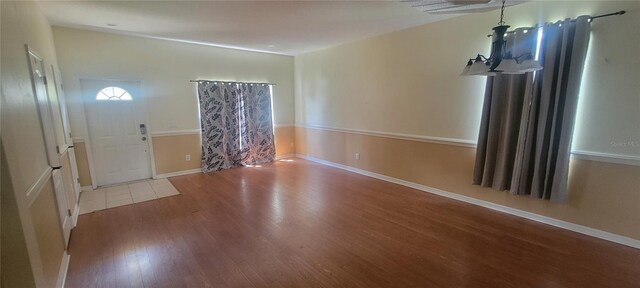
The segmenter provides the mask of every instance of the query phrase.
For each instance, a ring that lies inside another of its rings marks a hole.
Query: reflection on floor
[[[108,187],[81,193],[80,204],[80,214],[84,214],[109,208],[117,207],[156,199],[180,194],[167,179],[160,179],[158,180],[147,180],[140,182]]]

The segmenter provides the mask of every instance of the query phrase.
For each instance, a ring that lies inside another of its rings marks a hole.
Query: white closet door
[[[47,81],[42,58],[27,47],[33,88],[37,103],[45,142],[45,146],[50,166],[54,168],[61,166],[59,157],[60,149],[56,144],[56,140],[53,123],[52,110],[47,92]]]

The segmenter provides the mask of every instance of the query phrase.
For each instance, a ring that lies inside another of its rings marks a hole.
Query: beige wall
[[[202,166],[200,161],[201,153],[201,142],[199,134],[188,134],[184,135],[174,135],[152,136],[153,150],[157,175],[194,169],[198,169]],[[275,127],[276,156],[290,155],[295,153],[295,148],[293,144],[295,142],[293,126]],[[186,160],[186,155],[191,155],[191,161]]]
[[[276,156],[285,156],[295,154],[295,126],[283,126],[281,127],[275,127],[275,134]]]
[[[43,270],[45,287],[55,287],[58,280],[58,275],[62,261],[65,246],[57,209],[52,178],[50,178],[40,191],[39,196],[30,207],[30,214],[36,234],[36,239]]]
[[[471,140],[476,141],[486,78],[481,77],[458,77],[467,59],[479,52],[486,54],[490,47],[490,39],[485,37],[497,21],[499,11],[486,13],[470,14],[306,54],[295,57],[295,102],[296,124],[314,125]],[[506,9],[506,21],[513,27],[528,26],[538,22],[551,21],[583,14],[595,15],[626,9],[627,15],[596,20],[593,24],[592,38],[585,73],[575,134],[574,149],[636,157],[640,157],[640,96],[640,60],[636,55],[640,48],[640,34],[636,31],[640,24],[640,1],[536,1]]]
[[[12,233],[5,234],[3,225],[2,242],[5,249],[5,242],[14,245],[7,249],[16,249],[17,253],[10,253],[11,259],[6,259],[3,248],[2,273],[2,287],[29,287],[35,284],[41,287],[55,287],[59,269],[64,253],[64,245],[60,245],[61,235],[61,228],[58,222],[57,209],[52,190],[49,172],[47,181],[41,189],[37,189],[43,182],[38,180],[49,171],[39,117],[33,93],[25,48],[26,43],[42,57],[45,63],[47,78],[52,79],[51,65],[57,66],[56,54],[51,28],[48,22],[40,12],[36,3],[31,1],[1,1],[1,25],[0,42],[2,91],[2,145],[4,149],[3,166],[6,160],[6,169],[2,169],[2,199],[13,199],[8,202],[2,202],[3,224],[5,223],[5,210],[11,212],[12,224],[19,224],[21,229],[12,229]],[[58,113],[53,123],[59,134],[61,122]],[[55,90],[53,81],[49,81],[48,90],[51,95]],[[11,184],[10,189],[4,189],[5,182]],[[26,247],[26,253],[19,253],[22,247]],[[16,274],[5,276],[5,271]],[[24,269],[26,264],[30,266],[31,270]],[[29,190],[35,196],[27,196]],[[5,180],[7,173],[9,181]]]
[[[570,178],[570,201],[565,204],[558,204],[471,186],[474,148],[436,144],[363,135],[348,132],[355,130],[404,134],[419,137],[437,137],[476,142],[486,77],[458,77],[466,58],[489,51],[490,43],[486,35],[495,24],[499,12],[470,14],[306,54],[295,57],[295,100],[296,126],[296,152],[468,196],[634,238],[640,240],[640,189],[639,167],[573,159]],[[506,9],[506,20],[513,28],[585,14],[596,15],[626,9],[627,15],[595,20],[582,89],[573,149],[640,159],[640,96],[640,59],[636,55],[640,48],[640,2],[596,1],[536,1]],[[312,129],[317,126],[332,127],[342,132]],[[353,159],[356,152],[360,153],[361,161]]]
[[[79,177],[79,182],[82,187],[88,186],[92,186],[91,177],[88,160],[86,146],[84,142],[74,142],[74,146],[77,165]]]
[[[79,79],[116,79],[141,81],[142,93],[147,105],[150,132],[173,131],[199,128],[199,115],[195,83],[190,83],[189,79],[235,80],[242,81],[263,81],[278,84],[273,87],[274,111],[275,124],[292,124],[294,120],[293,105],[293,57],[236,50],[170,41],[64,28],[54,26],[53,30],[67,98],[72,129],[74,136],[88,137]]]
[[[39,117],[32,89],[26,53],[24,44],[28,44],[44,59],[45,65],[56,64],[56,59],[51,30],[48,21],[40,14],[35,2],[21,2],[2,1],[1,33],[2,101],[2,134],[10,170],[11,170],[16,193],[24,192],[40,175],[48,165]],[[46,69],[47,75],[50,79],[50,69]]]
[[[142,92],[147,108],[149,131],[153,137],[153,148],[157,174],[162,174],[199,168],[200,146],[198,136],[189,135],[156,137],[154,133],[199,129],[199,115],[195,83],[189,83],[190,79],[234,80],[243,81],[263,81],[277,84],[273,89],[274,123],[279,124],[292,125],[294,121],[293,86],[293,57],[243,51],[170,41],[55,27],[53,29],[66,93],[72,131],[75,136],[88,138],[82,92],[79,79],[116,79],[141,81]],[[77,152],[81,186],[90,186],[90,176],[86,160],[87,150]],[[191,161],[184,160],[187,154],[191,155]]]
[[[183,135],[152,136],[153,152],[157,175],[195,169],[201,168],[200,158],[201,152],[200,138],[199,134],[187,134]],[[282,156],[295,154],[295,141],[294,134],[295,130],[293,126],[275,126],[276,156]],[[88,162],[86,146],[86,142],[74,142],[79,176],[79,181],[82,187],[91,186],[91,177]],[[191,155],[191,161],[185,160],[187,155]]]
[[[200,134],[189,134],[187,135],[155,136],[153,138],[153,150],[156,168],[156,174],[163,174],[188,170],[201,168],[200,155],[201,157]],[[191,155],[191,160],[189,161],[185,160],[185,155]]]
[[[397,178],[435,188],[573,223],[633,238],[640,239],[640,210],[638,206],[640,202],[640,167],[576,159],[572,159],[569,183],[569,201],[563,204],[521,196],[515,196],[507,192],[502,192],[471,185],[475,154],[476,149],[444,144],[438,144],[342,132],[296,127],[296,145],[297,153]],[[356,152],[360,153],[362,159],[356,160],[353,156]]]
[[[1,198],[0,219],[1,226],[0,241],[0,261],[2,269],[0,275],[0,287],[22,287],[26,288],[35,287],[35,281],[34,279],[26,243],[15,196],[4,151],[0,140],[1,165],[0,172],[0,194]]]

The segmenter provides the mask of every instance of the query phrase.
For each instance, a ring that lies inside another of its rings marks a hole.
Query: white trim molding
[[[60,288],[64,288],[66,280],[70,261],[70,256],[65,249],[63,256],[60,267],[58,277],[57,284],[56,282],[56,287]]]
[[[356,134],[363,135],[396,139],[430,143],[450,145],[472,148],[475,148],[477,142],[474,140],[450,138],[426,136],[421,135],[397,133],[367,130],[344,128],[340,128],[317,125],[305,125],[297,124],[294,126],[302,128],[321,130]]]
[[[43,172],[38,178],[27,190],[25,196],[25,200],[27,204],[27,207],[30,207],[43,189],[42,189],[52,176],[53,169],[51,167],[47,166]]]
[[[317,125],[296,124],[295,126],[302,128],[320,130],[355,134],[379,137],[421,142],[449,145],[471,148],[476,148],[477,144],[477,140],[472,140],[452,138],[435,137],[411,134],[406,134],[357,129],[341,128]],[[636,156],[619,154],[614,154],[577,150],[571,152],[573,157],[586,160],[627,165],[640,166],[640,156]]]
[[[157,175],[152,179],[160,179],[172,177],[180,176],[198,173],[202,173],[202,169],[201,168],[197,168],[197,169],[186,170],[174,172],[166,173]]]
[[[186,129],[182,130],[178,130],[162,131],[152,132],[149,134],[153,137],[175,136],[184,135],[200,134],[201,130],[199,129]]]
[[[297,154],[297,157],[321,164],[382,180],[415,189],[464,202],[527,219],[583,234],[609,241],[639,249],[640,249],[640,240],[635,239],[588,227],[552,218],[494,203],[466,196],[419,184],[396,178],[344,165],[309,156]]]
[[[82,186],[81,188],[81,192],[89,192],[94,190],[92,186]]]
[[[279,160],[290,158],[295,158],[296,156],[296,154],[285,154],[283,155],[277,155],[274,160],[276,161]]]
[[[149,134],[153,137],[173,136],[186,135],[199,134],[201,133],[201,129],[184,129],[182,130],[174,130],[162,131],[152,132]],[[293,127],[296,125],[292,124],[276,124],[275,123],[274,128],[278,128]]]
[[[578,159],[610,163],[619,164],[636,166],[640,166],[640,156],[636,156],[616,154],[612,154],[596,152],[579,150],[572,151],[572,156]]]
[[[77,225],[77,220],[79,215],[80,205],[78,201],[75,206],[74,212],[72,214],[72,219],[73,227],[74,229]]]

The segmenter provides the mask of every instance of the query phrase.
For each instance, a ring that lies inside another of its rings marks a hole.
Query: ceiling
[[[296,55],[352,41],[445,19],[456,15],[437,15],[424,13],[398,1],[40,1],[40,7],[52,25],[108,32],[183,41],[289,55]]]

